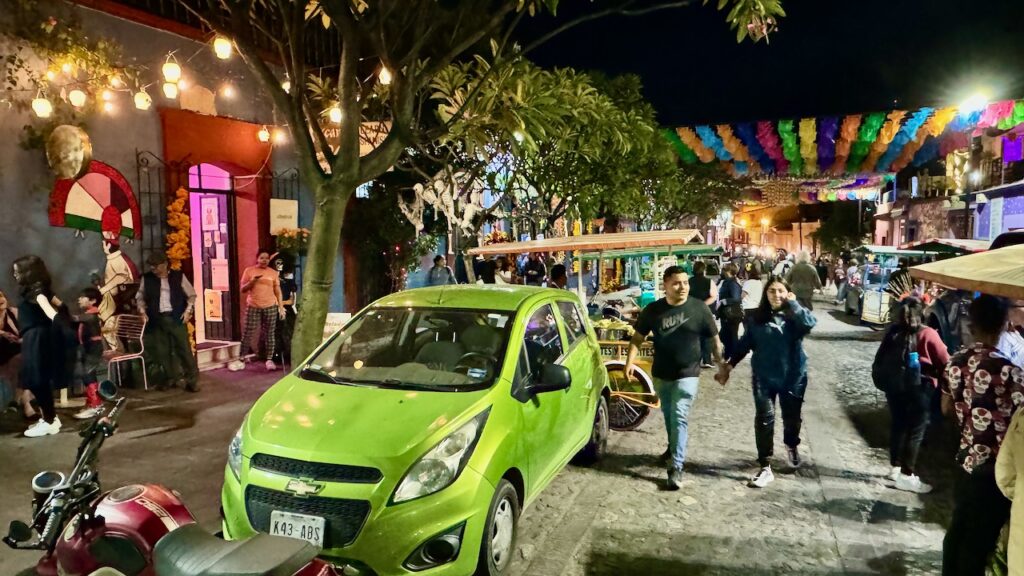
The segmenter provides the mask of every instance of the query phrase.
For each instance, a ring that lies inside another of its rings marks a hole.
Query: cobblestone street
[[[870,363],[882,333],[849,324],[849,318],[819,303],[819,324],[806,344],[811,366],[802,445],[805,466],[795,473],[780,459],[776,464],[776,481],[763,491],[746,487],[746,480],[756,471],[749,361],[739,365],[725,390],[705,372],[691,418],[689,451],[684,484],[680,492],[663,492],[664,471],[654,461],[665,445],[663,420],[656,410],[637,432],[613,433],[607,459],[596,469],[568,467],[523,516],[512,574],[516,576],[788,575],[851,574],[923,575],[939,573],[942,538],[951,500],[951,436],[942,422],[930,429],[920,466],[922,478],[937,488],[926,497],[894,490],[886,479],[888,420],[883,397],[870,383]],[[210,530],[219,530],[218,503],[226,446],[247,409],[276,376],[253,368],[244,373],[215,372],[204,376],[204,390],[196,396],[182,391],[135,393],[120,433],[105,448],[100,468],[107,487],[138,481],[157,481],[178,489],[200,522]],[[33,441],[17,437],[23,423],[9,411],[0,423],[1,483],[9,488],[0,507],[0,526],[28,514],[30,476],[41,469],[69,466],[78,440],[70,424],[59,436]],[[18,553],[0,550],[0,574],[16,574],[34,564],[35,553]],[[784,454],[778,422],[776,454]]]
[[[882,333],[847,324],[848,317],[819,304],[819,324],[805,346],[810,360],[810,381],[804,413],[803,444],[804,467],[794,472],[782,458],[776,461],[776,481],[763,491],[746,487],[746,480],[756,471],[749,361],[741,364],[724,390],[705,372],[691,416],[689,449],[684,486],[676,493],[661,490],[665,472],[654,461],[666,446],[661,413],[654,413],[637,432],[613,433],[608,459],[596,469],[569,468],[524,516],[515,575],[588,576],[830,574],[938,575],[941,565],[941,543],[951,503],[951,436],[942,422],[930,429],[920,468],[923,479],[936,484],[934,493],[922,496],[895,490],[884,476],[888,470],[888,419],[884,397],[870,382],[870,365]],[[777,422],[776,455],[785,455],[781,439],[781,422]]]

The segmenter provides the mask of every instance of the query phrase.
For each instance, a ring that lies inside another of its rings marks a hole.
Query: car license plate
[[[270,535],[283,536],[307,541],[319,548],[323,548],[323,539],[325,528],[325,519],[320,517],[273,510],[271,514],[270,529]]]

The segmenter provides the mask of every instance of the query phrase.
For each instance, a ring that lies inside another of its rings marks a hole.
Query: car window
[[[524,338],[524,354],[521,360],[525,365],[521,366],[518,372],[521,376],[535,382],[540,379],[544,366],[555,363],[563,354],[562,341],[553,310],[551,305],[544,305],[533,313],[527,323]]]
[[[441,390],[474,389],[491,385],[500,372],[511,327],[511,314],[505,311],[469,310],[434,307],[409,307],[405,308],[373,308],[356,317],[325,346],[307,366],[310,376],[322,380],[326,378],[337,383],[367,386],[425,388]]]
[[[581,337],[585,335],[585,328],[578,310],[575,304],[569,301],[560,301],[557,303],[566,331],[570,347]]]

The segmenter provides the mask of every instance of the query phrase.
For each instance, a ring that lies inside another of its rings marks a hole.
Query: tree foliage
[[[866,231],[870,229],[868,225],[871,220],[870,211],[861,211],[856,202],[835,202],[829,215],[822,219],[820,227],[809,235],[820,245],[820,251],[824,253],[839,254],[861,245],[865,243]]]
[[[476,100],[479,92],[468,93],[445,111],[437,107],[445,102],[434,86],[435,79],[454,70],[451,64],[465,61],[474,54],[491,53],[495,75],[518,62],[524,52],[571,27],[610,14],[646,14],[666,8],[687,6],[690,1],[601,0],[583,17],[562,23],[518,52],[510,40],[522,18],[556,12],[557,0],[205,0],[197,13],[213,30],[232,39],[239,53],[260,82],[290,134],[304,182],[315,195],[312,239],[306,265],[300,315],[293,343],[295,356],[305,356],[320,340],[333,280],[334,262],[347,203],[358,185],[376,178],[391,168],[407,148],[427,149],[465,116],[462,110]],[[724,0],[723,7],[732,6],[726,20],[743,27],[760,13],[775,12],[779,0]],[[338,139],[329,141],[323,110],[328,103],[340,111],[342,121],[337,127]],[[334,61],[310,63],[310,57],[324,44],[338,46]],[[367,136],[363,121],[367,119],[387,126],[382,137]],[[528,130],[531,139],[544,132]],[[179,0],[189,10],[193,1]],[[284,90],[283,82],[288,81],[292,89]],[[442,121],[433,121],[439,111]]]

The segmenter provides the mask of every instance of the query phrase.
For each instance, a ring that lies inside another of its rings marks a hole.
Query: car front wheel
[[[519,496],[511,483],[503,478],[497,486],[488,511],[486,524],[481,543],[480,554],[476,576],[500,576],[507,573],[515,548],[520,508]]]

